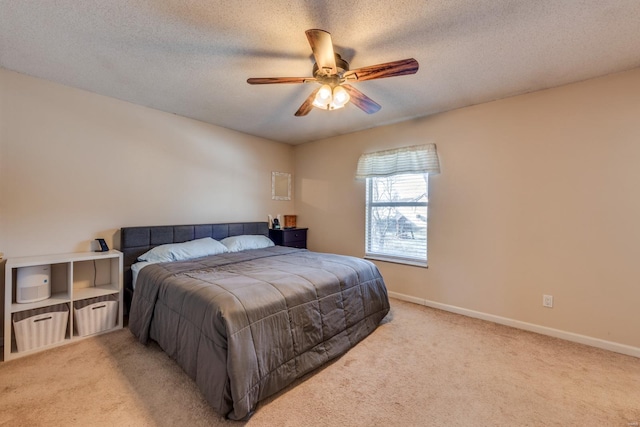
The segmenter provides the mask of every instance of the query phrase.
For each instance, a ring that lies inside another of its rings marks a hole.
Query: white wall
[[[378,262],[390,291],[410,297],[480,312],[639,348],[638,307],[640,300],[640,192],[640,69],[620,74],[444,113],[433,116],[297,146],[295,150],[297,199],[296,209],[300,222],[309,227],[309,248],[315,250],[364,256],[364,183],[353,180],[357,159],[362,153],[435,141],[440,155],[442,174],[430,178],[429,269]],[[542,294],[554,295],[554,309],[542,308]]]

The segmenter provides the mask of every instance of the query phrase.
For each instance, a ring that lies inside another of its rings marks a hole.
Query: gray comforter
[[[144,343],[153,338],[195,380],[207,400],[217,412],[237,420],[249,417],[259,401],[282,389],[304,374],[341,355],[373,331],[390,309],[385,285],[376,265],[363,259],[276,246],[271,248],[212,256],[190,261],[150,265],[140,271],[129,317],[129,329]]]

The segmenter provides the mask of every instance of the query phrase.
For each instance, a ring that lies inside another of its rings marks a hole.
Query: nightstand
[[[308,228],[291,228],[287,229],[269,229],[269,238],[277,245],[306,249],[307,245],[307,232]]]

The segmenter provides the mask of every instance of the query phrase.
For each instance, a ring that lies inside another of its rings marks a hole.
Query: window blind
[[[364,179],[374,177],[382,177],[410,173],[429,173],[433,174],[440,173],[440,166],[435,144],[427,144],[425,145],[405,147],[363,154],[359,160],[356,175],[356,179]]]
[[[369,258],[426,266],[427,258],[427,221],[428,199],[428,173],[404,174],[385,177],[377,177],[367,178],[366,197],[366,206],[367,210],[366,227],[365,256]]]

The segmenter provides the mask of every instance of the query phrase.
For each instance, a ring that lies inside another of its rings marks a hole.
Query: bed
[[[197,384],[207,401],[218,413],[234,420],[247,420],[256,409],[258,402],[288,386],[296,379],[343,354],[376,329],[389,310],[387,291],[379,271],[371,262],[358,258],[279,246],[266,246],[177,261],[151,264],[138,271],[134,292],[132,266],[140,256],[155,248],[162,249],[168,244],[214,239],[225,242],[236,239],[264,240],[268,233],[267,222],[210,224],[151,227],[127,227],[121,229],[121,249],[124,254],[125,287],[130,296],[129,329],[143,344],[153,339]]]

